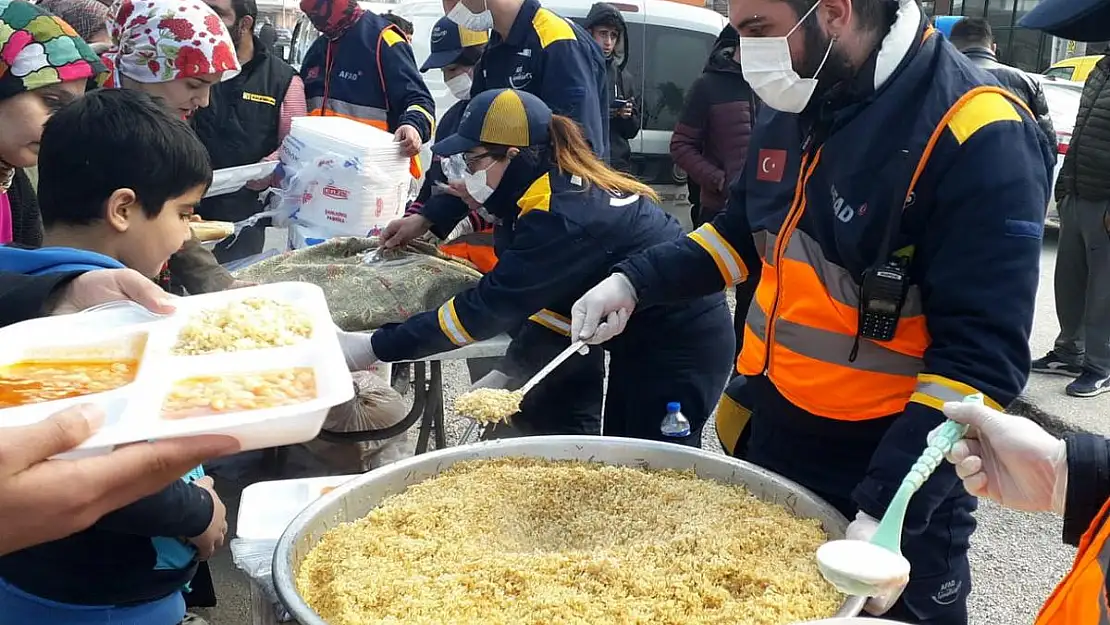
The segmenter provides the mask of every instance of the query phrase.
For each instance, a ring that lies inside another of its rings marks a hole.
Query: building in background
[[[929,17],[945,15],[964,16],[985,18],[991,26],[996,41],[998,58],[1002,62],[1035,73],[1041,73],[1055,61],[1069,57],[1103,53],[1107,46],[1107,42],[1085,44],[1061,40],[1041,32],[1017,27],[1018,21],[1037,4],[1039,0],[925,0],[921,3]]]

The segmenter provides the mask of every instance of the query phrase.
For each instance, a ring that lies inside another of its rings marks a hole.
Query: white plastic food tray
[[[36,319],[0,329],[0,367],[28,360],[102,360],[140,358],[135,381],[112,391],[0,410],[0,427],[25,425],[36,422],[66,407],[82,403],[98,404],[108,413],[104,427],[77,449],[102,454],[119,444],[199,434],[224,434],[239,439],[243,451],[302,442],[316,437],[330,408],[353,398],[353,386],[322,290],[313,284],[284,282],[175,299],[176,312],[168,316],[155,315],[130,302],[75,314]],[[295,306],[310,317],[313,327],[310,337],[292,346],[177,357],[171,353],[180,331],[194,313],[250,298],[270,299]],[[314,370],[316,397],[302,403],[272,408],[172,419],[161,418],[162,402],[175,382],[196,376],[264,372],[305,366]],[[141,353],[129,349],[132,337],[147,336]]]
[[[323,495],[326,489],[337,487],[359,476],[359,474],[259,482],[244,488],[241,495],[235,535],[242,539],[259,540],[277,540],[292,520],[307,506]]]
[[[244,187],[247,183],[269,177],[275,170],[280,161],[263,162],[234,167],[215,170],[213,174],[213,181],[205,195],[205,198],[223,195],[235,192]]]

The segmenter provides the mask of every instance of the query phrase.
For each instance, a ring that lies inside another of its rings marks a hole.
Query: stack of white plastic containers
[[[302,117],[293,119],[291,132],[282,144],[281,157],[284,169],[283,192],[287,207],[291,209],[290,240],[294,247],[302,247],[335,236],[371,236],[377,234],[391,221],[403,215],[411,183],[409,159],[403,155],[392,134],[352,120],[336,117]]]

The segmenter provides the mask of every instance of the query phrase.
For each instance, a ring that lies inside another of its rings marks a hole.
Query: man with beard
[[[194,128],[207,149],[214,169],[246,165],[265,160],[276,160],[278,147],[291,129],[292,118],[307,114],[303,84],[291,66],[278,57],[271,46],[264,45],[253,33],[257,12],[256,0],[205,0],[225,24],[235,45],[242,72],[235,77],[212,87],[208,107],[199,109],[193,117]],[[248,218],[261,210],[257,192],[266,186],[265,180],[232,193],[204,199],[197,211],[204,219],[237,222]],[[233,240],[220,242],[213,252],[222,264],[262,252],[265,222],[241,230]]]
[[[945,420],[940,406],[980,392],[995,410],[1011,402],[1024,387],[1030,366],[1028,340],[1032,323],[1052,151],[1021,99],[995,84],[933,31],[916,2],[884,0],[732,0],[729,16],[739,35],[743,75],[766,108],[753,132],[745,170],[731,188],[727,208],[683,241],[659,245],[625,261],[573,306],[572,335],[597,344],[622,331],[631,310],[723,289],[761,272],[736,369],[746,382],[747,438],[733,453],[810,488],[850,518],[848,538],[870,540],[899,485],[925,447],[928,433]],[[904,623],[965,625],[971,582],[967,554],[977,501],[964,490],[951,466],[942,466],[911,499],[901,549],[913,567],[904,593],[870,599],[867,610]],[[738,251],[753,232],[762,263],[748,267]]]

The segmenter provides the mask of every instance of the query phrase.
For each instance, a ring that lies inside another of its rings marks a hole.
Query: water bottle
[[[681,405],[677,402],[671,402],[667,404],[667,412],[661,424],[661,432],[664,437],[675,438],[682,438],[690,435],[691,431],[690,423],[686,417],[681,413]]]

